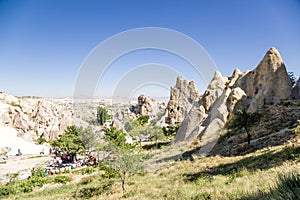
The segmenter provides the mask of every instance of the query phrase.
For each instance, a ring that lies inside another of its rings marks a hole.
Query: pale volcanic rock
[[[254,112],[266,104],[270,104],[277,103],[283,100],[287,100],[291,98],[299,98],[300,90],[300,79],[293,88],[293,94],[292,91],[292,86],[284,64],[279,53],[275,48],[271,48],[264,57],[257,67],[252,71],[247,71],[243,73],[237,69],[235,69],[232,76],[228,78],[222,76],[220,72],[216,72],[215,75],[204,94],[198,102],[194,103],[191,110],[185,117],[181,124],[182,124],[175,136],[175,142],[186,141],[191,141],[198,137],[201,141],[202,147],[198,153],[202,155],[208,155],[217,141],[228,119],[230,119],[234,112],[239,109],[246,109],[250,112]],[[173,100],[178,93],[176,90],[172,93],[170,102],[173,107],[168,105],[168,108],[174,108],[182,106],[178,102]],[[175,114],[171,117],[174,119],[179,116]],[[175,88],[178,86],[183,86],[177,83]]]
[[[170,95],[170,99],[167,106],[165,122],[170,125],[175,125],[181,122],[185,117],[192,107],[194,103],[195,102],[199,100],[200,96],[195,86],[195,85],[194,81],[189,81],[185,80],[180,76],[176,79],[176,83],[175,87],[171,87]]]
[[[277,103],[281,101],[281,100],[285,100],[291,97],[291,89],[292,85],[287,72],[285,66],[279,53],[273,46],[266,54],[255,70],[245,73],[237,82],[234,87],[239,87],[243,89],[247,95],[247,97],[252,99],[248,111],[253,112],[257,111],[261,107],[265,104],[273,103]]]

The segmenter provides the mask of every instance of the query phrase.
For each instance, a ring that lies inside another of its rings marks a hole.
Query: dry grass
[[[197,159],[192,162],[190,161],[167,162],[162,169],[142,175],[135,175],[128,178],[125,195],[123,193],[118,179],[104,179],[99,175],[90,176],[88,181],[85,180],[76,184],[65,185],[57,188],[51,188],[41,191],[28,194],[21,194],[10,198],[12,199],[76,199],[76,195],[83,191],[91,191],[93,196],[89,199],[128,199],[132,200],[151,199],[178,199],[182,200],[189,199],[243,199],[250,195],[260,192],[268,193],[271,185],[273,186],[277,178],[279,173],[286,174],[293,171],[300,174],[300,165],[297,161],[298,157],[291,157],[285,145],[275,147],[267,148],[244,156],[228,157],[217,156],[205,158]],[[93,194],[94,189],[104,187],[100,190],[96,190]],[[111,187],[109,181],[113,181]],[[108,185],[108,188],[103,186]]]

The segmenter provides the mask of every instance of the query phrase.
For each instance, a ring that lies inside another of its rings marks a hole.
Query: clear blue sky
[[[101,42],[113,35],[126,30],[141,27],[162,27],[172,29],[188,35],[202,45],[210,55],[223,75],[230,76],[235,67],[243,70],[254,69],[270,47],[275,46],[279,51],[289,71],[293,71],[296,76],[300,76],[300,0],[207,0],[188,0],[184,1],[178,0],[109,0],[89,1],[83,0],[0,0],[0,91],[20,96],[29,95],[52,97],[72,96],[74,84],[80,66],[91,50]],[[129,56],[123,63],[119,61],[119,67],[127,63],[127,67],[134,66],[130,61],[139,60],[139,64],[146,62],[157,62],[171,64],[188,79],[193,79],[193,73],[185,72],[184,63],[171,56],[164,53],[152,52],[145,52]],[[111,91],[110,86],[115,85],[115,81],[122,75],[116,66],[103,80],[106,90],[98,90],[98,95],[109,96]],[[201,81],[196,81],[201,91]],[[154,95],[164,95],[163,92]]]

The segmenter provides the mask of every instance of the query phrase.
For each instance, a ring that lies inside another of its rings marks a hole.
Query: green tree
[[[174,136],[178,130],[181,124],[176,124],[178,125],[165,127],[162,128],[163,132],[166,137]]]
[[[140,121],[134,120],[130,120],[126,122],[124,126],[125,130],[129,133],[133,130],[136,129],[136,128],[141,126],[139,122]]]
[[[153,126],[155,127],[147,127],[145,131],[147,135],[148,134],[149,134],[149,138],[150,140],[155,142],[157,150],[158,148],[158,141],[161,140],[165,139],[166,138],[165,136],[162,128],[157,126]]]
[[[80,129],[75,126],[68,126],[64,133],[50,143],[52,147],[58,147],[67,151],[65,152],[70,155],[74,158],[78,152],[85,149],[82,141],[79,135]]]
[[[135,154],[131,151],[126,150],[118,148],[113,150],[115,152],[114,155],[114,160],[112,161],[107,161],[109,162],[109,166],[117,172],[119,176],[121,182],[121,186],[124,194],[125,191],[125,185],[127,177],[134,174],[140,173],[144,171],[144,166],[141,158],[139,154]]]
[[[248,113],[245,109],[243,110],[238,110],[236,114],[235,112],[234,118],[229,122],[229,124],[228,128],[236,130],[244,129],[246,131],[247,137],[247,141],[248,145],[249,145],[251,141],[251,137],[250,128],[256,123],[260,120],[260,114],[256,112],[254,113]]]
[[[142,115],[137,119],[136,119],[141,126],[146,126],[144,125],[148,124],[149,120],[149,116],[147,115]]]
[[[102,107],[99,106],[97,109],[97,122],[101,125],[103,125],[110,117],[106,108]]]
[[[141,115],[140,117],[134,120],[131,120],[125,123],[124,127],[127,132],[128,132],[130,136],[134,137],[138,137],[140,146],[141,148],[141,143],[143,133],[144,135],[145,126],[148,124],[149,120],[149,116],[145,115]]]
[[[297,81],[297,78],[295,77],[293,72],[288,72],[288,75],[293,86]]]
[[[134,146],[126,142],[126,135],[122,130],[118,130],[114,127],[110,127],[105,130],[105,138],[107,142],[121,149],[132,149]]]
[[[95,147],[96,147],[97,142],[97,138],[96,135],[91,126],[88,126],[88,127],[84,129],[82,128],[79,129],[79,136],[81,140],[83,145],[85,148],[86,149],[90,151]]]

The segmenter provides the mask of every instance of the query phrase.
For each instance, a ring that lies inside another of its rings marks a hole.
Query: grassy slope
[[[299,153],[299,148],[290,148],[286,146],[278,146],[261,150],[244,156],[228,157],[222,157],[218,156],[200,159],[193,161],[168,162],[165,167],[152,173],[147,173],[143,175],[135,175],[129,178],[126,187],[126,193],[123,194],[118,179],[115,179],[113,185],[108,189],[104,188],[97,197],[95,196],[90,199],[187,199],[243,199],[261,192],[268,194],[270,186],[273,185],[279,173],[287,173],[293,171],[300,173],[300,163],[296,162],[292,149],[295,153]],[[76,199],[74,195],[79,195],[82,188],[88,188],[91,190],[108,185],[110,180],[104,179],[97,175],[94,175],[87,180],[92,181],[85,184],[83,182],[75,184],[74,183],[27,194],[21,194],[14,196],[9,199]],[[86,196],[94,192],[88,192]]]
[[[294,146],[285,144],[286,140],[292,138],[291,131],[289,131],[287,136],[267,138],[268,143],[260,145],[261,149],[245,155],[226,157],[216,156],[198,159],[194,161],[169,161],[164,165],[157,165],[153,168],[162,167],[154,172],[149,172],[142,175],[134,175],[128,178],[125,195],[122,192],[121,186],[118,179],[109,180],[101,178],[100,175],[94,175],[81,183],[72,183],[54,188],[50,188],[26,194],[20,194],[15,196],[11,196],[10,199],[77,199],[82,195],[86,197],[91,194],[95,195],[90,199],[178,199],[182,200],[187,199],[267,199],[266,195],[273,193],[276,188],[276,181],[279,174],[288,174],[292,172],[300,174],[299,152],[300,154],[299,138],[295,138],[290,141]],[[281,104],[262,109],[263,117],[259,125],[252,128],[253,134],[253,140],[286,128],[293,128],[300,115],[300,104],[297,100],[296,102]],[[230,133],[221,138],[215,150],[219,150],[225,145],[233,146],[244,141],[245,134],[242,131],[237,133]],[[156,155],[172,154],[172,148],[168,147],[158,152],[154,151]],[[179,147],[173,150],[180,151]],[[111,181],[114,181],[110,188]],[[270,192],[270,186],[273,187]]]

